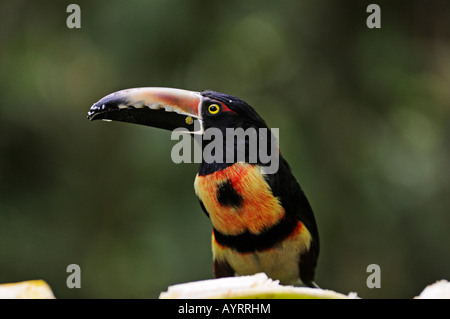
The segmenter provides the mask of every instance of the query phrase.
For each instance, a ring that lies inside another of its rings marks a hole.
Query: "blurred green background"
[[[0,283],[42,278],[48,282],[58,298],[155,298],[170,285],[212,277],[210,242],[211,224],[200,209],[192,187],[198,164],[173,164],[169,152],[175,143],[168,132],[142,126],[119,123],[89,122],[86,118],[90,106],[100,98],[119,89],[144,86],[163,86],[196,90],[210,89],[238,96],[254,106],[270,126],[280,128],[280,147],[313,206],[319,227],[322,247],[315,281],[322,287],[345,293],[356,291],[362,298],[412,298],[428,284],[450,276],[450,1],[271,1],[101,0],[75,2],[81,6],[81,29],[68,29],[66,7],[74,1],[0,1]],[[380,4],[382,29],[367,29],[367,4]],[[66,288],[67,266],[74,263],[81,266],[81,289]],[[367,266],[374,263],[381,266],[381,289],[366,288]]]

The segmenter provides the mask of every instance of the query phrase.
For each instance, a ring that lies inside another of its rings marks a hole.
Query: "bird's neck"
[[[245,129],[240,128],[235,130],[223,129],[217,129],[204,135],[202,139],[202,161],[199,170],[199,175],[207,175],[222,170],[231,166],[236,163],[241,162],[264,166],[267,165],[269,157],[279,156],[278,145],[270,129],[266,128],[259,129],[257,128],[251,128]],[[268,130],[263,133],[262,130]]]

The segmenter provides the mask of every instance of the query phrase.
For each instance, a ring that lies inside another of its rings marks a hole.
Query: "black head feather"
[[[226,123],[230,126],[227,127],[239,127],[246,128],[250,127],[261,128],[269,128],[265,122],[257,112],[248,104],[244,101],[236,97],[226,94],[218,92],[206,90],[201,92],[205,99],[204,103],[207,104],[215,100],[219,101],[226,105],[230,109],[235,112],[237,116],[234,116],[234,123]]]

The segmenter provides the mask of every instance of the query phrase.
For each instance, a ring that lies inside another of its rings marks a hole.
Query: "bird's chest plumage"
[[[274,197],[259,167],[246,163],[237,163],[222,170],[206,175],[197,175],[194,184],[195,191],[200,200],[208,213],[214,228],[223,234],[230,235],[237,235],[247,232],[257,235],[265,231],[280,221],[284,217],[285,212],[278,199]]]

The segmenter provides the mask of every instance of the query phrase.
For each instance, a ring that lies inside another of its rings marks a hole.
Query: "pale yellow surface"
[[[41,280],[31,280],[22,282],[12,283],[0,284],[0,299],[56,299],[50,287],[45,281]]]

